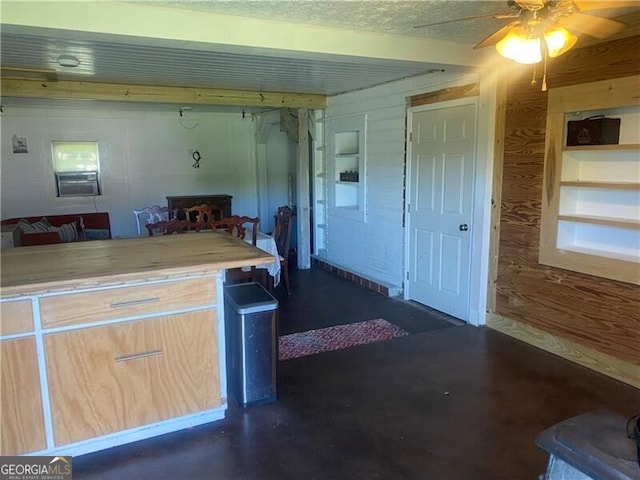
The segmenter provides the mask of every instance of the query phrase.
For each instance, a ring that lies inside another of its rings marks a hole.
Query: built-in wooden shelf
[[[561,181],[560,184],[561,187],[574,187],[597,188],[602,188],[620,190],[640,190],[640,183],[636,182],[611,182],[589,181],[581,181],[578,180],[574,181]]]
[[[640,285],[640,225],[638,197],[640,193],[639,158],[640,107],[637,96],[638,76],[627,77],[549,89],[548,95],[546,131],[554,134],[547,135],[540,229],[539,260],[541,264]],[[569,118],[576,116],[603,115],[621,118],[620,144],[563,146]]]
[[[565,221],[603,225],[626,228],[631,228],[640,230],[640,219],[622,219],[624,218],[616,219],[611,217],[607,217],[590,215],[558,215],[558,220]]]
[[[640,150],[640,144],[610,144],[608,145],[591,145],[569,146],[564,146],[562,151],[601,151],[624,150]]]
[[[558,248],[560,253],[564,252],[567,253],[569,252],[579,254],[602,257],[612,260],[616,260],[626,262],[638,263],[640,259],[631,255],[627,255],[617,252],[612,252],[608,250],[601,250],[578,247],[579,246],[573,246],[569,247]],[[578,267],[574,271],[581,271]],[[590,273],[592,272],[586,271],[583,273]],[[636,277],[637,275],[637,269],[636,271]],[[636,283],[635,281],[630,283]]]

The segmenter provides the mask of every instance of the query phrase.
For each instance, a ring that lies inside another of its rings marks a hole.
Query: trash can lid
[[[636,454],[633,441],[627,437],[626,426],[627,421],[625,417],[615,412],[603,409],[573,417],[547,429],[536,437],[536,443],[546,451],[568,463],[591,478],[602,479],[630,480],[637,477],[638,466],[635,458]]]
[[[278,301],[257,282],[248,283],[225,286],[225,299],[236,312],[240,314],[247,314],[275,310],[278,306]]]

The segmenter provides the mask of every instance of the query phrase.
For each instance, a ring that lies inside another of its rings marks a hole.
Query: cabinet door
[[[39,374],[35,341],[35,337],[26,337],[13,340],[7,340],[0,342],[0,443],[0,455],[17,455],[44,449],[46,445],[45,438]]]
[[[40,306],[43,326],[47,328],[86,323],[88,322],[109,320],[145,314],[150,314],[209,305],[215,303],[216,295],[215,279],[211,278],[199,278],[149,285],[141,285],[79,293],[73,293],[40,298]]]
[[[3,302],[0,305],[0,335],[5,335],[30,332],[34,329],[33,322],[32,307],[31,300],[17,300],[19,301]]]
[[[216,321],[216,312],[212,310],[200,311],[45,335],[45,346],[54,431],[55,445],[62,445],[216,407],[221,406]]]

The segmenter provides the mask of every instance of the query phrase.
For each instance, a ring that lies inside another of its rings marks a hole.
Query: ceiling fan
[[[415,26],[421,28],[455,22],[483,18],[506,19],[515,19],[514,21],[497,30],[476,45],[474,49],[495,45],[498,52],[503,56],[519,63],[531,64],[540,62],[548,56],[554,58],[564,53],[574,46],[577,40],[576,34],[585,34],[598,38],[605,38],[619,32],[628,25],[621,22],[582,12],[638,6],[638,1],[610,0],[507,0],[509,12],[477,16]]]

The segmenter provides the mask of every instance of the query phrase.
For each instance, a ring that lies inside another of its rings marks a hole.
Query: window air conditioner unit
[[[93,196],[100,195],[97,172],[66,172],[56,174],[58,193],[58,197],[83,196]]]

